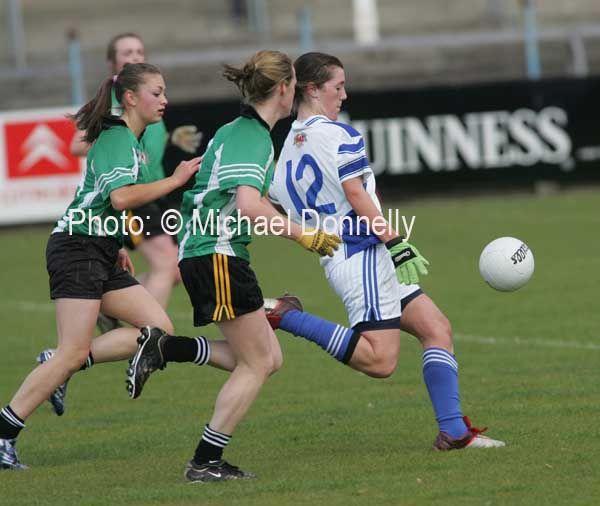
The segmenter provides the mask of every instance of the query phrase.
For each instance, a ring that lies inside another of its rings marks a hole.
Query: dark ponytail
[[[91,144],[97,139],[102,130],[103,118],[110,115],[112,102],[111,93],[113,82],[113,77],[109,77],[103,81],[94,98],[83,106],[74,115],[69,115],[76,123],[78,129],[85,131],[84,141]]]
[[[102,130],[103,120],[106,116],[110,116],[112,107],[112,100],[111,91],[114,87],[116,100],[123,106],[123,96],[126,90],[130,90],[136,92],[141,84],[145,81],[145,74],[161,74],[160,69],[153,65],[145,63],[138,63],[134,64],[125,64],[118,76],[106,78],[102,83],[95,97],[79,109],[76,114],[68,116],[75,121],[79,130],[85,130],[84,141],[91,144],[97,139]]]

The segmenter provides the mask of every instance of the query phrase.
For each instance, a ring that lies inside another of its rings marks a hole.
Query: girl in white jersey
[[[161,120],[167,102],[164,81],[158,67],[140,63],[125,66],[116,78],[107,78],[94,98],[73,116],[79,127],[86,130],[86,140],[94,145],[88,154],[87,165],[73,200],[51,234],[46,251],[47,268],[50,279],[50,296],[55,301],[58,338],[57,350],[27,377],[8,405],[0,411],[0,469],[25,469],[14,449],[16,439],[26,420],[51,393],[76,371],[93,363],[122,360],[133,355],[137,347],[138,328],[144,325],[162,326],[172,331],[172,324],[162,307],[133,277],[133,266],[125,250],[117,218],[123,210],[144,204],[166,194],[183,185],[198,170],[199,158],[181,163],[169,178],[145,184],[146,168],[143,152],[139,141],[146,126]],[[135,328],[120,328],[93,339],[96,319],[101,309],[131,324]],[[122,118],[110,118],[112,85],[124,110]]]
[[[375,179],[369,164],[362,135],[351,126],[336,121],[346,97],[344,68],[338,57],[319,53],[306,53],[294,63],[298,81],[295,101],[298,114],[282,150],[269,194],[272,200],[285,209],[294,222],[313,214],[313,223],[328,218],[338,223],[336,231],[344,242],[332,259],[324,258],[322,262],[329,283],[345,304],[349,316],[351,328],[331,323],[299,310],[297,299],[289,296],[264,304],[271,309],[268,315],[272,325],[316,343],[338,360],[372,377],[385,378],[395,371],[400,350],[400,328],[417,337],[423,345],[423,374],[439,425],[439,433],[434,443],[435,450],[504,446],[502,442],[486,438],[462,414],[459,397],[457,368],[450,323],[434,303],[418,286],[418,274],[427,274],[427,260],[384,221],[375,191]]]

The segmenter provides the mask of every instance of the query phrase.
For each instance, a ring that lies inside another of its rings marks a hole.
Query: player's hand
[[[306,228],[300,237],[296,239],[303,247],[312,252],[315,252],[322,256],[326,255],[330,257],[334,256],[334,251],[338,249],[341,242],[341,239],[336,235],[328,233],[318,229],[310,228]]]
[[[121,248],[118,252],[117,260],[117,264],[123,269],[129,272],[133,277],[135,274],[135,269],[132,261],[128,254],[127,250],[125,248]]]
[[[178,185],[181,186],[185,184],[198,170],[203,157],[197,157],[190,160],[180,162],[171,177],[175,179]]]
[[[405,284],[417,284],[419,281],[419,275],[427,275],[428,271],[426,267],[429,263],[419,252],[415,247],[408,243],[403,241],[404,237],[399,237],[389,241],[385,244],[389,251],[396,271],[396,275],[399,282]]]
[[[203,134],[202,132],[198,132],[197,127],[193,125],[183,125],[185,126],[180,126],[174,129],[170,137],[171,143],[187,153],[194,154],[197,150],[200,144]]]

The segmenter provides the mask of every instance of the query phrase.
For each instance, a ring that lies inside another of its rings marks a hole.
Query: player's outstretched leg
[[[350,360],[360,337],[359,333],[349,328],[323,319],[302,310],[302,305],[297,297],[288,295],[274,299],[265,299],[265,308],[267,319],[273,329],[281,329],[315,343],[337,360],[345,364]]]
[[[166,333],[161,328],[148,326],[141,329],[141,334],[138,338],[138,349],[134,356],[129,362],[130,366],[127,371],[127,389],[130,396],[134,399],[139,397],[146,382],[153,372],[164,369],[169,361],[181,362],[191,362],[201,366],[209,363],[211,352],[210,345],[207,339],[203,336],[192,338],[181,336],[173,336]]]

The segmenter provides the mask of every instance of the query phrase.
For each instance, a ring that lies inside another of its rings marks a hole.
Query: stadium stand
[[[105,74],[104,47],[109,34],[135,30],[144,37],[150,60],[160,65],[166,74],[172,101],[183,101],[232,97],[235,90],[223,85],[217,71],[220,62],[240,60],[260,46],[277,47],[294,55],[298,53],[298,10],[306,4],[311,8],[315,47],[338,54],[344,58],[355,89],[378,89],[419,85],[517,79],[526,77],[522,36],[522,19],[518,0],[456,0],[440,15],[440,1],[399,2],[392,0],[378,0],[382,41],[371,48],[359,48],[352,40],[352,0],[267,0],[270,31],[268,40],[235,22],[228,2],[180,0],[163,1],[128,0],[126,10],[120,0],[47,1],[21,0],[26,41],[27,68],[18,70],[12,66],[9,33],[5,31],[0,49],[0,82],[3,88],[0,110],[59,105],[70,101],[70,82],[68,77],[66,32],[74,27],[81,35],[86,89],[88,97]],[[600,69],[600,3],[595,0],[546,0],[537,4],[541,42],[541,62],[544,77],[572,75],[572,34],[579,31],[585,46],[589,69],[593,73]],[[6,27],[8,2],[3,2],[0,12]]]

